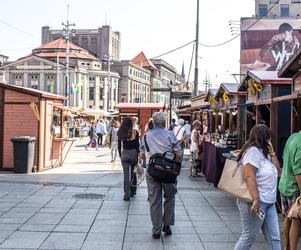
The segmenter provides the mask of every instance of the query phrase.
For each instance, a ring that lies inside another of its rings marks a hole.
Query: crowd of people
[[[283,231],[284,249],[296,250],[298,244],[300,224],[299,218],[292,218],[288,214],[301,192],[301,131],[290,136],[286,144],[283,155],[283,168],[281,168],[272,144],[270,130],[264,123],[253,126],[247,141],[240,151],[237,159],[244,167],[244,178],[252,199],[252,203],[241,199],[237,199],[237,205],[240,215],[242,227],[242,233],[235,247],[236,250],[250,249],[255,242],[258,234],[261,229],[265,237],[268,249],[276,250],[281,249],[281,241],[277,211],[277,191],[281,197],[281,208],[284,219]],[[91,139],[86,147],[94,145],[96,149],[104,143],[104,137],[109,138],[108,143],[111,150],[111,161],[115,162],[118,154],[120,158],[124,176],[123,184],[124,190],[124,200],[128,201],[136,195],[137,185],[137,179],[135,173],[135,167],[140,164],[148,168],[157,154],[163,155],[171,151],[175,153],[175,161],[182,162],[185,149],[189,148],[191,153],[191,174],[194,176],[201,172],[202,137],[204,130],[203,124],[197,120],[193,122],[191,127],[190,123],[180,118],[177,122],[173,120],[167,129],[166,114],[161,112],[156,112],[145,126],[143,136],[138,126],[136,117],[125,117],[120,125],[119,121],[113,119],[109,122],[103,119],[94,122],[76,121],[79,125],[79,135],[83,135],[85,130]],[[175,195],[177,191],[177,182],[171,183],[159,181],[148,171],[146,171],[146,180],[148,191],[148,199],[150,206],[150,214],[153,227],[151,236],[155,239],[160,239],[162,230],[167,236],[172,234],[171,227],[175,221]],[[278,186],[279,177],[280,181]]]

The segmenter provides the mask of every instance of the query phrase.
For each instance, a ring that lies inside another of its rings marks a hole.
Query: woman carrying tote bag
[[[255,242],[257,234],[262,230],[266,240],[268,247],[267,249],[280,250],[281,248],[279,226],[275,203],[276,201],[277,179],[278,175],[280,172],[280,166],[270,141],[271,137],[270,129],[265,124],[258,124],[253,127],[250,133],[249,139],[243,147],[237,159],[244,165],[244,175],[246,183],[254,202],[248,202],[238,199],[237,200],[237,204],[240,214],[242,229],[242,233],[235,247],[235,250],[245,250],[250,249]]]

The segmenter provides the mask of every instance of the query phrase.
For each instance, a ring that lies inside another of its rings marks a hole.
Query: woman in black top
[[[118,151],[121,158],[124,176],[124,200],[129,202],[130,198],[136,195],[136,182],[137,184],[136,176],[133,171],[135,166],[138,162],[139,148],[139,134],[137,130],[133,129],[133,122],[132,118],[128,116],[123,120],[118,132]]]

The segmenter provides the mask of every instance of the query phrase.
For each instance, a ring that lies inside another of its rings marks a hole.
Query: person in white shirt
[[[106,133],[107,135],[107,130],[106,126],[107,127],[104,121],[105,120],[100,119],[97,123],[96,126],[95,131],[96,129],[96,133],[98,137],[98,145],[101,146],[102,146],[103,142],[103,137]]]
[[[179,119],[178,122],[178,126],[175,126],[173,130],[174,135],[175,135],[177,140],[179,143],[181,147],[181,160],[183,161],[184,152],[185,146],[185,142],[184,142],[186,137],[186,133],[185,122],[183,119]]]
[[[244,166],[244,175],[247,186],[254,202],[246,202],[237,198],[237,204],[240,214],[242,226],[242,232],[239,240],[234,249],[237,250],[251,249],[252,245],[255,243],[257,234],[262,230],[267,242],[267,249],[280,250],[281,248],[279,225],[277,213],[275,204],[276,200],[277,182],[278,174],[280,174],[280,166],[272,145],[270,141],[271,137],[271,131],[265,124],[257,124],[252,129],[250,133],[249,139],[243,147],[238,157],[238,162],[241,162]],[[263,218],[259,216],[263,214]]]

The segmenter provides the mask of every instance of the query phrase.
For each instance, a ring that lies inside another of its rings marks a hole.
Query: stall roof
[[[292,83],[292,79],[290,78],[279,78],[278,75],[278,71],[248,71],[244,77],[238,88],[239,91],[245,91],[245,82],[250,79],[253,79],[260,83],[265,84],[290,84]]]
[[[216,96],[218,89],[216,89],[210,88],[207,93],[205,100],[206,101],[208,101],[209,95],[212,96]]]
[[[216,93],[216,96],[223,94],[224,91],[226,91],[231,95],[245,95],[245,92],[241,91],[238,91],[239,84],[237,83],[222,83]]]
[[[301,57],[301,46],[290,58],[283,66],[279,72],[278,71],[278,76],[281,77],[288,77],[293,78],[299,71],[300,65],[299,61]]]
[[[119,103],[116,107],[119,109],[124,108],[128,108],[145,109],[149,108],[158,109],[163,109],[165,106],[165,104],[159,103]]]
[[[8,89],[13,90],[26,94],[42,97],[54,99],[64,100],[68,99],[66,97],[58,95],[43,91],[35,89],[19,86],[12,85],[0,82],[0,87],[3,87]]]

